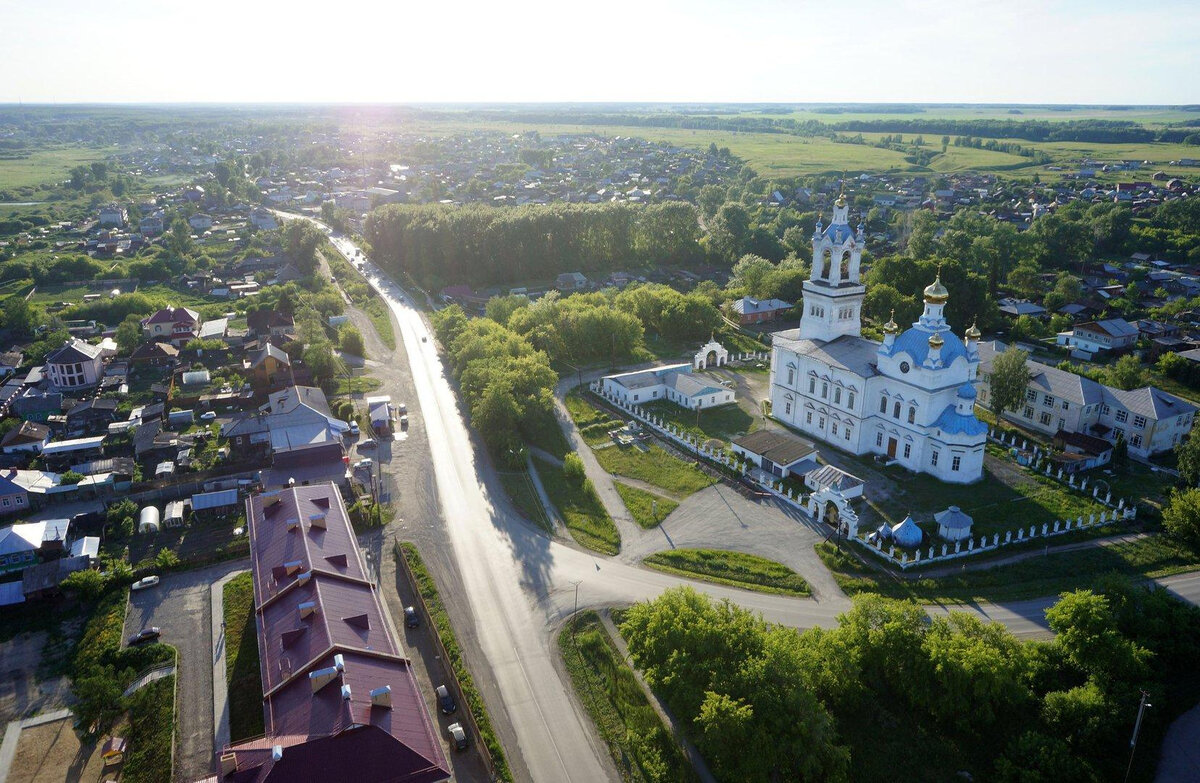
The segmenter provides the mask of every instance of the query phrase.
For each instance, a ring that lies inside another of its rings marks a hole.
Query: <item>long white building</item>
[[[949,293],[938,278],[924,290],[925,312],[904,332],[890,319],[882,343],[861,337],[861,310],[866,291],[859,278],[864,226],[850,228],[846,200],[839,196],[828,228],[818,221],[813,238],[812,273],[804,284],[803,313],[800,328],[773,334],[770,392],[773,416],[803,433],[858,455],[876,454],[885,456],[914,471],[926,473],[951,483],[969,483],[981,479],[987,426],[974,416],[975,386],[980,359],[977,346],[980,333],[973,325],[962,338],[953,333],[942,315]]]

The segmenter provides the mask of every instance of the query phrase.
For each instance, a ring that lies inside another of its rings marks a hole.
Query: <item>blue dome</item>
[[[957,413],[955,405],[948,405],[934,423],[934,428],[939,429],[947,434],[954,435],[980,436],[987,433],[987,425],[972,414],[968,415]]]
[[[922,531],[909,514],[903,521],[892,528],[892,536],[895,543],[899,546],[906,548],[915,548],[921,544],[923,537]]]
[[[893,357],[902,352],[907,353],[917,365],[923,365],[928,355],[930,349],[928,343],[931,332],[915,327],[911,327],[896,338],[889,355]],[[945,341],[940,352],[941,360],[944,366],[948,366],[958,357],[968,358],[966,348],[961,339],[951,331],[947,329],[936,332]]]
[[[977,397],[977,392],[973,384],[969,382],[964,382],[958,389],[957,396],[963,399],[972,400]]]
[[[876,532],[881,540],[890,540],[892,537],[892,529],[885,523],[880,525]]]
[[[832,223],[823,231],[823,236],[828,238],[836,245],[842,245],[855,236],[853,231],[847,223]]]

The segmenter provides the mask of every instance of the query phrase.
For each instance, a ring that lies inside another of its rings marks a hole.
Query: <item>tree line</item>
[[[556,277],[559,273],[579,271],[596,275],[652,264],[693,264],[704,258],[699,244],[700,228],[694,205],[675,202],[645,206],[630,204],[560,204],[499,209],[485,206],[390,205],[371,211],[364,230],[378,264],[392,274],[407,274],[429,287],[457,283],[485,286]]]
[[[1120,779],[1124,772],[1141,689],[1146,689],[1155,708],[1145,716],[1132,780],[1151,780],[1162,735],[1173,717],[1194,705],[1196,692],[1192,661],[1200,635],[1200,612],[1171,598],[1165,591],[1110,579],[1095,589],[1065,593],[1045,615],[1056,636],[1052,641],[1021,642],[1002,626],[959,611],[930,619],[917,603],[861,594],[833,629],[798,630],[768,624],[759,616],[726,602],[717,602],[685,587],[630,608],[621,627],[634,662],[680,720],[720,781],[802,781],[948,779],[1070,783]]]

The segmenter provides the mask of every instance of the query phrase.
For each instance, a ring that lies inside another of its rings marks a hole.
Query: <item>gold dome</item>
[[[900,330],[899,326],[894,322],[894,310],[893,308],[888,322],[884,324],[883,331],[887,334],[898,334]]]
[[[940,265],[934,282],[924,289],[924,298],[926,303],[933,304],[943,304],[948,301],[949,295],[949,291],[940,283]]]
[[[939,334],[935,332],[929,337],[928,341],[930,348],[940,348],[944,344],[944,340]]]
[[[981,338],[981,333],[977,326],[977,318],[974,319],[972,324],[965,333],[965,335],[968,339],[977,340]]]

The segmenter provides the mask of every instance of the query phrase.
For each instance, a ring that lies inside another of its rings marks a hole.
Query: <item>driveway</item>
[[[174,777],[176,781],[191,781],[211,774],[214,768],[213,683],[213,642],[211,624],[211,584],[227,574],[247,568],[247,560],[237,560],[193,571],[164,575],[159,586],[130,594],[130,602],[125,620],[124,636],[127,637],[148,626],[158,626],[162,632],[161,642],[177,647],[179,657],[177,710],[178,714]]]

